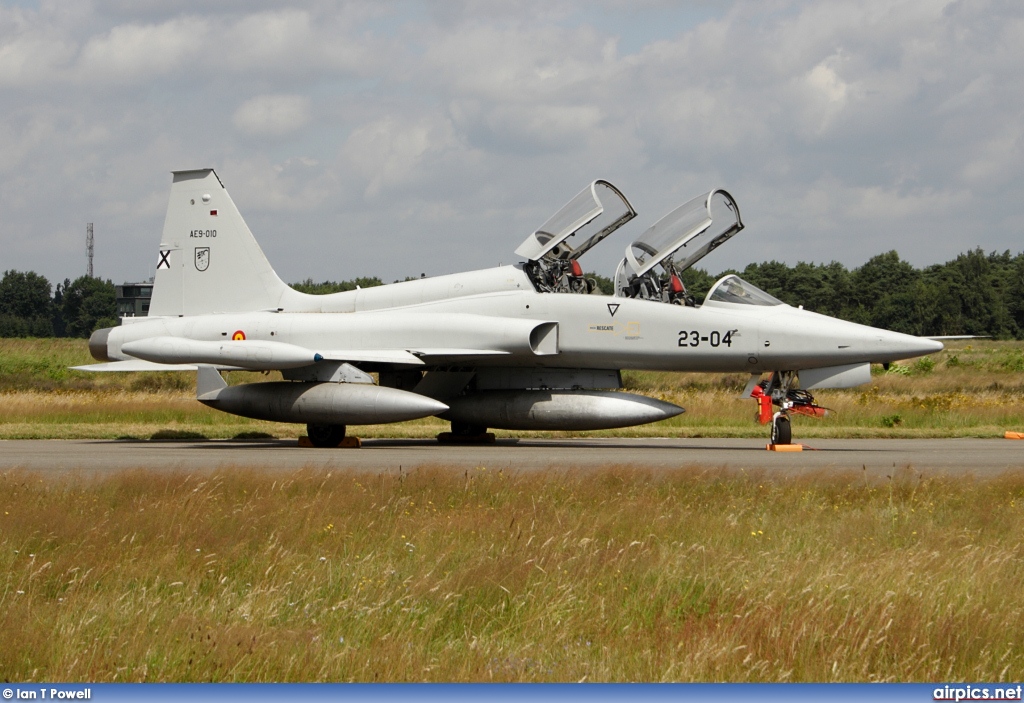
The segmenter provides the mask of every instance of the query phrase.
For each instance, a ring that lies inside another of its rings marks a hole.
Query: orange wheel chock
[[[804,448],[802,444],[769,444],[765,446],[768,451],[783,452],[802,452]]]
[[[1009,439],[1024,440],[1024,432],[1018,432],[1008,431],[1004,433],[1004,438]]]

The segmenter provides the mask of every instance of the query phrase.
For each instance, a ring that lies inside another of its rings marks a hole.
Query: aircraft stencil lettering
[[[718,330],[713,330],[707,334],[703,334],[696,330],[684,331],[679,332],[678,347],[698,347],[703,343],[707,343],[714,348],[721,346],[731,347],[732,343],[732,337],[736,330],[725,331],[724,333]]]
[[[279,279],[213,169],[174,172],[149,316],[92,334],[90,353],[101,363],[79,368],[95,371],[198,370],[197,400],[233,415],[305,424],[315,446],[338,446],[348,425],[373,424],[436,416],[450,421],[454,437],[474,438],[489,429],[594,431],[664,420],[685,411],[674,404],[622,391],[621,369],[750,373],[746,395],[754,397],[772,425],[773,442],[790,443],[789,414],[821,412],[808,392],[814,388],[849,387],[870,381],[870,366],[940,351],[941,343],[831,318],[785,304],[732,274],[716,282],[700,306],[682,285],[681,273],[743,229],[737,204],[727,192],[715,189],[673,210],[630,244],[614,275],[615,303],[597,292],[596,281],[585,276],[578,259],[637,215],[623,194],[606,181],[594,181],[517,248],[521,263],[321,296],[299,293]],[[169,265],[178,232],[216,232],[201,227],[209,211],[194,207],[197,200],[209,201],[217,197],[220,235],[208,234],[194,255],[195,267]],[[285,380],[229,386],[220,373],[239,370],[280,371]],[[218,275],[204,275],[217,248]],[[612,317],[629,322],[595,323]]]

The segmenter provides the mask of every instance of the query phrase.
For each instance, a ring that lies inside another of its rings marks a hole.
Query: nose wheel
[[[790,419],[787,414],[777,413],[773,419],[771,431],[771,443],[775,445],[787,445],[792,443],[792,427]]]

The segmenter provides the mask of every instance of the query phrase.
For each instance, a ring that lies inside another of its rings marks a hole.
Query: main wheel
[[[487,427],[459,421],[451,421],[451,434],[458,436],[474,436],[481,435],[487,432]]]
[[[343,425],[311,424],[307,424],[307,436],[314,447],[325,448],[333,448],[338,446],[345,437],[347,428]]]
[[[790,418],[785,415],[780,415],[773,421],[771,436],[771,443],[778,445],[787,445],[792,443],[792,431]]]

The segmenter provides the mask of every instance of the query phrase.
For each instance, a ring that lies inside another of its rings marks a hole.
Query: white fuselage
[[[929,353],[942,348],[938,342],[855,324],[784,305],[766,307],[714,302],[695,308],[627,298],[518,291],[481,294],[361,312],[251,312],[148,319],[111,330],[107,350],[112,359],[130,358],[119,350],[125,342],[163,336],[209,341],[224,341],[241,331],[246,339],[282,342],[313,350],[452,349],[497,352],[474,359],[474,365],[683,371],[756,372],[824,367],[867,362],[882,363]],[[522,336],[524,327],[512,321],[548,321],[557,323],[557,350],[534,351]],[[441,354],[427,357],[428,363],[451,363]]]

